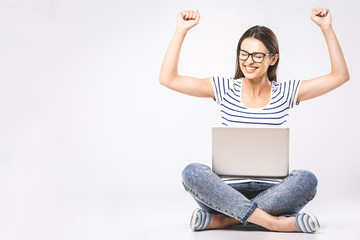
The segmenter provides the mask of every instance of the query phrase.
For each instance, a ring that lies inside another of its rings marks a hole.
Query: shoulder
[[[211,77],[212,81],[217,82],[222,82],[220,81],[227,82],[235,82],[233,81],[238,80],[233,78],[233,77],[217,76],[213,76]]]
[[[273,91],[288,91],[294,89],[298,89],[300,85],[301,81],[302,80],[296,79],[291,79],[293,80],[289,80],[278,82],[273,82],[273,83],[272,87]]]
[[[225,89],[233,88],[235,84],[241,84],[241,80],[240,82],[239,79],[235,79],[232,77],[216,76],[212,76],[211,79],[212,84],[217,87],[227,88]]]

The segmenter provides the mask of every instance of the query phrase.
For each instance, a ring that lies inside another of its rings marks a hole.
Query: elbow
[[[347,66],[345,66],[343,74],[342,73],[343,77],[344,83],[350,80],[350,76]]]
[[[162,85],[164,85],[164,80],[161,78],[159,78],[159,83]]]
[[[348,71],[343,71],[345,72],[339,73],[332,75],[334,77],[334,81],[336,78],[336,80],[339,84],[340,85],[344,84],[345,83],[350,80],[350,75]]]
[[[170,87],[168,86],[170,85],[175,81],[177,77],[164,76],[160,75],[159,80],[158,80],[160,84],[166,87]]]
[[[345,82],[346,82],[350,80],[350,75],[348,71],[345,75],[344,80],[345,78]]]
[[[169,83],[169,81],[167,79],[163,78],[159,78],[159,83],[163,86],[168,87]]]
[[[345,72],[347,73],[342,74],[340,78],[342,83],[343,84],[349,81],[350,80],[350,76],[349,72]]]
[[[165,77],[160,74],[159,79],[158,80],[161,85],[166,86],[166,82],[167,82]]]

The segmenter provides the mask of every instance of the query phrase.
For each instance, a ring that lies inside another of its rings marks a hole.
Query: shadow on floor
[[[249,224],[245,225],[239,224],[228,227],[227,229],[235,230],[248,231],[270,231],[265,228],[255,224],[247,223]]]

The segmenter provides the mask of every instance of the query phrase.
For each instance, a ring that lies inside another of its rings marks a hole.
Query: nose
[[[249,55],[248,59],[243,63],[246,65],[250,65],[254,64],[254,62],[251,55]]]

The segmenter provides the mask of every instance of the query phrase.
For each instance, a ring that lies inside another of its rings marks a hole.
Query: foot
[[[272,225],[272,229],[269,229],[274,231],[291,232],[297,232],[312,233],[318,231],[320,227],[320,225],[317,219],[313,214],[309,212],[304,212],[306,213],[302,213],[295,216],[289,217],[279,216],[281,217],[275,217],[275,220]]]
[[[211,214],[211,221],[207,229],[222,229],[230,226],[235,225],[240,223],[241,222],[231,217],[221,214]]]
[[[287,217],[279,216],[281,217],[276,217],[271,225],[270,227],[269,225],[269,230],[275,231],[286,232],[299,232],[298,228],[296,227],[295,218],[296,217]]]

